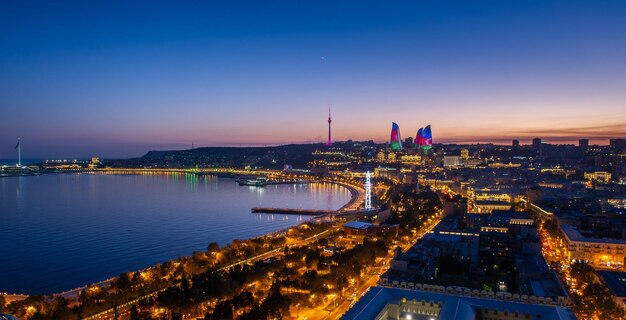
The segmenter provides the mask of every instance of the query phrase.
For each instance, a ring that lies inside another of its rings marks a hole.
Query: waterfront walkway
[[[284,248],[278,248],[267,252],[224,266],[218,269],[220,271],[226,271],[236,266],[246,264],[250,264],[275,257],[284,253]],[[119,315],[128,314],[131,306],[139,302],[152,297],[156,297],[161,292],[162,292],[168,288],[163,288],[125,303],[117,306],[117,314]],[[304,246],[316,241],[325,236],[329,235],[332,229],[330,229],[301,240],[296,243],[291,245],[295,247]],[[85,320],[97,320],[112,319],[116,310],[111,308],[81,319]]]

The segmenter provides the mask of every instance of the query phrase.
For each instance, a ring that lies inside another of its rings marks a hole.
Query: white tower
[[[364,186],[365,190],[365,198],[364,209],[366,210],[370,210],[372,209],[371,198],[371,175],[369,171],[367,171],[366,174],[366,178]]]
[[[21,167],[21,141],[19,137],[18,140],[17,144],[15,148],[18,149],[18,166]]]

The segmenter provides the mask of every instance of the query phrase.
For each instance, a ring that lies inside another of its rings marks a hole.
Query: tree
[[[7,303],[6,295],[4,293],[0,293],[0,312],[4,312],[6,307]]]
[[[543,224],[543,228],[551,237],[556,238],[560,237],[561,235],[558,227],[553,221],[549,220]]]
[[[589,283],[593,282],[594,277],[593,273],[593,269],[587,262],[579,261],[575,261],[571,266],[571,273],[570,271],[571,276],[581,283]]]
[[[211,242],[208,246],[207,248],[207,252],[210,253],[217,253],[220,249],[220,248],[219,244],[215,242]]]
[[[66,320],[73,319],[74,315],[69,307],[69,301],[63,297],[59,297],[51,304],[51,310],[47,313],[51,314],[52,318],[60,320]]]
[[[206,313],[204,319],[207,320],[219,319],[222,320],[228,320],[233,319],[234,316],[233,311],[233,306],[229,299],[221,302],[217,304],[212,313]]]
[[[130,320],[138,320],[140,319],[138,309],[136,305],[134,304],[133,304],[130,309]]]
[[[140,272],[135,272],[132,277],[131,283],[131,287],[135,289],[140,288],[143,284],[143,280]]]
[[[240,308],[247,307],[253,305],[254,301],[254,297],[252,293],[248,291],[243,291],[235,296],[232,300],[233,302],[233,306],[236,308]]]
[[[131,283],[131,278],[129,275],[129,273],[122,273],[115,282],[115,287],[119,289],[120,291],[125,289],[129,288],[129,287]]]

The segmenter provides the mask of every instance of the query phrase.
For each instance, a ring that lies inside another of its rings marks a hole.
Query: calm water
[[[183,174],[161,175],[104,175],[82,174],[49,174],[39,176],[0,178],[0,291],[23,293],[43,293],[58,292],[95,282],[123,272],[140,269],[180,256],[190,255],[194,250],[206,250],[207,244],[214,241],[223,245],[235,239],[249,238],[297,224],[308,217],[295,216],[250,214],[250,208],[256,206],[319,209],[337,209],[349,201],[350,193],[344,187],[328,184],[294,185],[274,185],[263,188],[239,186],[233,180],[211,176],[199,177]]]

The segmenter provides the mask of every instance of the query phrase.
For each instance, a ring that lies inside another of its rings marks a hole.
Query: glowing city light
[[[365,189],[365,200],[364,209],[366,210],[370,210],[372,209],[371,200],[371,174],[368,170],[366,173],[366,178],[364,187]]]

